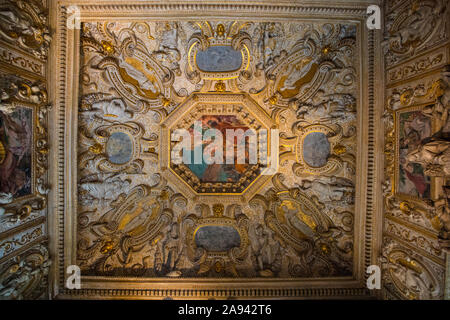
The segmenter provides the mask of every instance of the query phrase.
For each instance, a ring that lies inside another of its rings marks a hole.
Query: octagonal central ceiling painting
[[[78,181],[76,259],[84,276],[170,278],[281,278],[288,279],[348,277],[353,275],[355,254],[359,244],[355,242],[355,186],[358,127],[359,54],[357,48],[357,27],[351,24],[300,22],[197,21],[121,22],[99,21],[82,24],[78,132],[77,177]],[[243,140],[244,162],[216,163],[201,162],[175,163],[172,156],[177,143],[171,138],[180,128],[188,133],[190,152],[211,150],[212,140],[195,143],[194,134],[205,135],[210,129],[222,133],[224,139],[216,143],[215,155],[229,143],[235,151],[241,147],[235,137],[226,136],[230,130],[265,132],[267,150],[278,155],[274,171],[267,171],[268,161],[250,161],[262,152],[247,140]]]

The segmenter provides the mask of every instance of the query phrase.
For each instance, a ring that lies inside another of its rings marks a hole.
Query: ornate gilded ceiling
[[[1,96],[0,167],[24,171],[29,183],[8,178],[1,181],[1,198],[4,221],[0,229],[0,294],[21,297],[45,296],[47,287],[51,298],[150,298],[365,297],[377,294],[367,289],[367,267],[380,261],[382,202],[380,183],[382,177],[381,138],[382,83],[380,33],[366,29],[367,7],[364,2],[340,1],[335,7],[326,2],[252,1],[202,2],[100,1],[76,0],[44,1],[9,0],[0,9],[0,46]],[[228,149],[235,152],[226,163],[209,163],[205,157],[196,162],[197,151],[209,150],[215,159],[228,158]],[[70,286],[70,271],[81,267],[81,289]],[[15,164],[6,160],[24,148],[27,153]],[[195,137],[204,136],[217,131],[225,138],[204,138],[199,144]],[[14,124],[23,119],[30,130],[21,132]],[[245,131],[244,142],[227,134]],[[178,162],[179,142],[183,142],[183,162]],[[24,285],[12,285],[17,276],[24,275]],[[184,153],[192,150],[194,162],[185,161]],[[16,132],[23,144],[13,144]]]
[[[355,169],[357,146],[358,66],[357,34],[356,25],[351,23],[216,21],[154,22],[99,21],[81,24],[80,102],[78,107],[77,182],[78,186],[76,238],[76,260],[85,276],[201,278],[319,278],[352,276],[354,271]],[[169,155],[175,144],[169,139],[176,129],[192,129],[197,121],[203,129],[218,128],[224,132],[228,128],[279,130],[279,141],[271,148],[278,148],[280,166],[270,174],[262,174],[261,164],[174,164]]]
[[[450,296],[449,123],[450,7],[447,0],[338,0],[332,3],[324,0],[154,1],[68,0],[4,0],[0,6],[0,299],[75,298],[99,299],[322,298],[440,299]],[[380,7],[384,24],[377,30],[376,4]],[[81,267],[80,287],[71,281],[78,276]]]

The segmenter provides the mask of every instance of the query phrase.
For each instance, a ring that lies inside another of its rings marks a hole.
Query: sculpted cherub
[[[308,100],[308,103],[302,103],[298,106],[297,113],[297,117],[311,123],[318,121],[321,122],[345,122],[354,120],[356,112],[356,100],[351,94],[326,94],[320,89],[315,96]]]
[[[335,202],[339,202],[343,201],[344,203],[351,204],[353,203],[353,197],[354,185],[350,180],[343,178],[332,177],[330,178],[324,178],[311,180],[303,179],[298,186],[300,189],[305,191],[308,190],[315,192],[318,196],[320,201],[324,203]]]
[[[94,199],[101,203],[102,203],[116,199],[122,192],[126,192],[129,188],[131,184],[129,180],[123,180],[119,177],[115,176],[110,176],[101,181],[86,182],[79,184],[79,189],[85,191]]]
[[[430,176],[450,176],[450,141],[438,138],[433,138],[431,141],[424,144],[419,145],[417,149],[409,153],[406,157],[407,163],[417,163],[422,164],[425,168],[425,173]]]
[[[122,99],[114,99],[108,100],[100,101],[93,103],[91,109],[87,110],[80,113],[83,117],[89,118],[93,115],[98,115],[103,118],[112,121],[126,121],[130,120],[133,116],[132,112],[128,111],[126,106]]]

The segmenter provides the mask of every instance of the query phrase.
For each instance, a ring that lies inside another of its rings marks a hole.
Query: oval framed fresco
[[[217,45],[219,46],[212,46],[203,51],[199,50],[196,55],[195,58],[197,66],[201,71],[208,72],[230,72],[235,71],[241,68],[243,61],[243,55],[241,51],[236,50],[229,46]]]
[[[121,132],[113,132],[110,136],[106,144],[106,152],[108,159],[111,163],[121,165],[119,164],[124,164],[130,161],[133,157],[133,140],[127,133]]]
[[[307,174],[322,174],[324,173],[331,174],[342,168],[342,160],[334,153],[334,149],[342,137],[342,132],[337,132],[330,127],[323,125],[318,124],[304,127],[296,143],[296,157],[298,165],[302,168],[303,172]]]
[[[325,134],[321,132],[310,132],[303,140],[303,158],[306,163],[310,166],[315,168],[319,168],[325,166],[328,160],[330,153],[330,144]]]
[[[241,72],[248,69],[250,65],[250,51],[246,44],[241,43],[237,48],[231,45],[231,38],[227,38],[223,40],[210,39],[210,45],[202,50],[201,46],[199,42],[193,42],[190,47],[188,53],[188,61],[186,69],[188,73],[197,73],[201,79],[210,80],[225,80],[238,78]]]
[[[234,227],[230,226],[222,225],[206,225],[198,228],[194,234],[194,242],[197,247],[201,247],[210,252],[225,252],[230,250],[235,247],[240,247],[241,243],[241,238],[239,233]]]

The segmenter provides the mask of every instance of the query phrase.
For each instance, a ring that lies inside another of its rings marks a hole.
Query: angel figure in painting
[[[18,108],[17,110],[9,114],[0,111],[0,143],[1,149],[0,160],[0,192],[13,194],[16,197],[31,193],[31,167],[32,131],[32,114],[30,109],[22,108]]]

